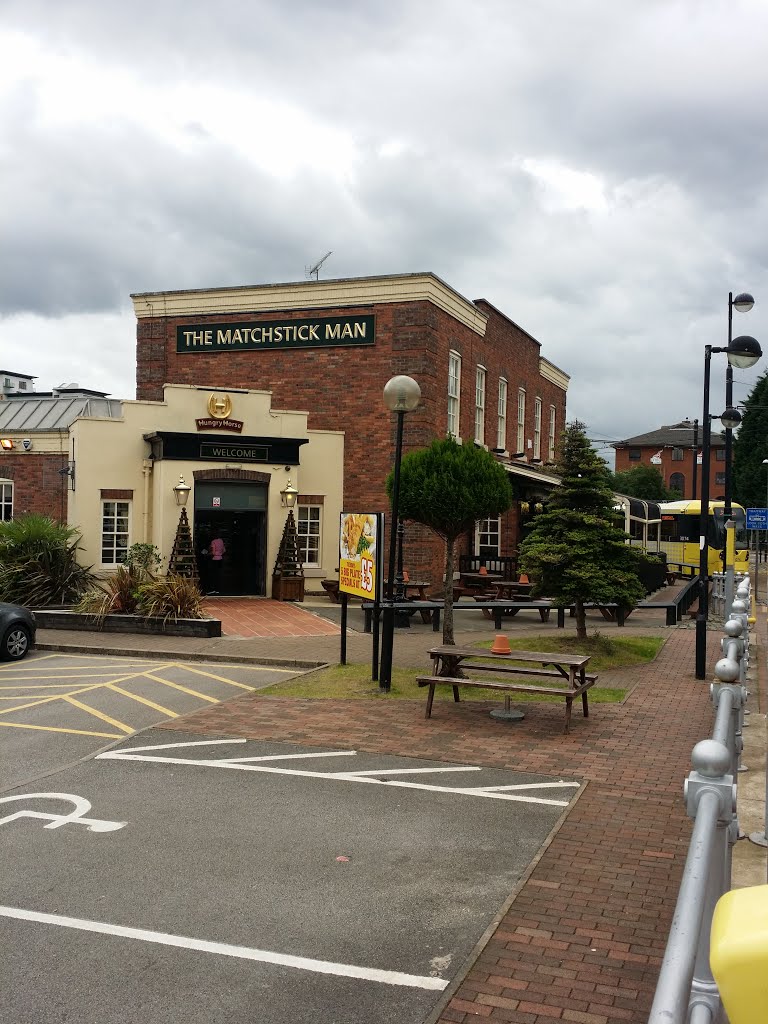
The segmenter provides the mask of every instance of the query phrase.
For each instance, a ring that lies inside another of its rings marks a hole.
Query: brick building
[[[459,554],[514,555],[526,523],[559,480],[552,473],[558,437],[565,424],[567,375],[541,356],[540,343],[485,300],[468,301],[431,273],[277,285],[147,293],[132,295],[137,321],[137,398],[108,409],[84,408],[65,424],[62,420],[44,449],[41,433],[31,448],[41,457],[36,478],[22,446],[24,423],[7,422],[13,450],[1,452],[0,477],[13,483],[13,508],[50,511],[80,528],[85,560],[108,572],[132,542],[152,542],[168,558],[179,518],[172,489],[182,475],[192,489],[188,508],[198,550],[214,531],[222,531],[230,562],[222,592],[269,594],[271,573],[286,516],[282,498],[288,482],[298,491],[296,517],[308,591],[320,591],[320,579],[336,575],[340,512],[389,512],[384,483],[393,461],[396,418],[384,408],[382,390],[389,377],[405,373],[419,381],[422,397],[418,408],[405,418],[404,452],[451,432],[463,443],[485,445],[509,472],[516,500],[509,514],[481,524],[459,543]],[[441,585],[444,555],[441,543],[428,530],[407,525],[404,561],[411,575]],[[55,459],[46,469],[43,454]]]
[[[682,498],[693,499],[699,497],[693,487],[700,488],[702,451],[702,432],[697,422],[685,421],[661,428],[613,444],[616,453],[615,472],[623,472],[641,464],[653,466],[659,470],[667,488],[679,491]],[[712,431],[710,463],[711,500],[722,500],[725,483],[725,439],[722,433]]]
[[[160,400],[165,383],[201,385],[235,394],[238,389],[261,388],[270,392],[273,409],[307,410],[307,426],[318,431],[344,429],[342,507],[347,510],[387,511],[384,482],[393,460],[395,419],[384,407],[381,390],[391,375],[408,374],[418,381],[423,395],[418,409],[405,419],[404,453],[449,432],[463,441],[489,447],[510,473],[517,499],[513,510],[498,521],[484,523],[460,545],[463,552],[507,555],[515,553],[525,519],[558,481],[551,473],[559,433],[564,427],[568,376],[541,356],[540,343],[485,300],[468,301],[431,273],[234,288],[132,295],[138,326],[137,355],[137,398]],[[438,585],[442,577],[442,546],[425,529],[407,526],[405,560],[409,573]],[[306,487],[304,479],[310,453],[303,449],[294,476],[301,507],[310,507],[321,531],[335,531],[337,521],[325,514],[330,496]],[[308,568],[319,575],[333,574],[335,563]]]

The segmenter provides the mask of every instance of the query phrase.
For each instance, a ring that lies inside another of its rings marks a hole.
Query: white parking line
[[[0,916],[23,921],[30,921],[83,931],[132,939],[152,943],[270,964],[334,976],[355,978],[383,984],[440,991],[447,987],[448,981],[437,977],[414,975],[401,972],[307,958],[242,946],[89,920],[4,906],[0,906]]]
[[[325,772],[273,767],[262,762],[313,757],[319,758],[355,755],[355,751],[333,751],[284,755],[265,755],[259,758],[200,759],[178,757],[158,756],[146,752],[183,748],[248,742],[244,739],[226,740],[195,741],[111,750],[98,755],[96,759],[106,759],[148,762],[248,771],[345,782],[415,789],[423,791],[560,807],[567,807],[570,801],[523,795],[508,789],[553,788],[578,788],[580,784],[573,782],[544,782],[505,787],[451,787],[403,781],[390,777],[394,774],[409,774],[415,772],[437,773],[459,771],[478,771],[483,769],[474,766],[458,767],[448,766],[423,769],[387,769],[379,771],[353,772]],[[385,774],[388,778],[378,778]]]

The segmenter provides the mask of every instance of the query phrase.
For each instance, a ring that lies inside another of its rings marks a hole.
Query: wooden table
[[[501,574],[465,572],[460,574],[461,583],[468,588],[473,589],[484,588],[490,588],[493,584],[503,582],[503,577]]]
[[[430,586],[429,581],[409,581],[403,584],[406,600],[428,600],[427,590]]]
[[[505,598],[514,599],[519,597],[525,599],[530,596],[532,585],[529,583],[522,583],[514,581],[494,581],[492,585],[495,592],[495,597],[500,600]]]
[[[434,690],[437,685],[451,685],[455,702],[459,702],[459,686],[506,690],[504,711],[491,711],[491,717],[507,721],[516,721],[524,717],[523,713],[510,708],[510,691],[561,696],[566,701],[566,714],[565,733],[569,731],[573,699],[581,695],[584,717],[588,717],[587,690],[595,683],[597,676],[585,672],[591,656],[585,655],[514,650],[508,654],[496,655],[482,649],[445,645],[428,650],[432,661],[432,675],[428,677],[417,677],[418,686],[429,686],[425,717],[431,717]],[[454,666],[460,666],[463,673],[486,672],[553,677],[567,680],[567,686],[553,687],[531,684],[480,679],[475,676],[456,677]],[[451,666],[451,674],[441,674],[447,665]]]

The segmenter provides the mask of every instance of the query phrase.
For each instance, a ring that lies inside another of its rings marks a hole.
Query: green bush
[[[161,618],[165,621],[181,618],[199,619],[206,617],[202,607],[202,595],[197,582],[189,578],[174,574],[169,574],[164,577],[148,580],[140,587],[140,604],[143,614]]]
[[[75,611],[93,616],[99,623],[109,614],[136,614],[161,618],[165,621],[181,618],[203,618],[202,597],[198,584],[193,580],[173,574],[158,578],[145,570],[126,564],[118,567],[115,573],[91,589],[76,605]]]
[[[26,605],[34,608],[71,604],[77,601],[93,584],[96,578],[89,567],[81,566],[76,559],[81,537],[76,529],[39,514],[27,514],[0,523],[0,600]]]

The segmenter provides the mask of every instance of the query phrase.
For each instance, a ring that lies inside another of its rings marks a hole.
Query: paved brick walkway
[[[554,776],[580,777],[588,783],[530,870],[486,945],[426,1024],[479,1020],[540,1024],[557,1020],[591,1024],[646,1022],[689,844],[690,828],[682,803],[682,783],[690,768],[690,749],[711,733],[712,712],[707,683],[694,680],[694,629],[665,629],[651,612],[626,627],[625,632],[660,633],[669,638],[655,663],[632,672],[634,688],[623,705],[593,705],[588,721],[574,708],[571,734],[563,736],[564,711],[560,703],[533,705],[523,721],[513,726],[491,720],[484,702],[440,702],[431,721],[423,719],[423,702],[379,700],[346,701],[281,699],[249,695],[167,724],[162,728],[318,745],[329,743],[365,750],[508,768]],[[295,637],[226,636],[216,641],[40,630],[37,639],[55,649],[120,650],[177,657],[317,663],[338,661],[339,634]],[[394,661],[401,665],[425,664],[425,650],[441,639],[427,627],[396,631]],[[370,657],[371,637],[352,631],[348,635],[349,661],[366,662]],[[758,681],[751,701],[753,726],[766,708],[764,655],[760,654]],[[505,623],[505,633],[546,633],[555,625],[515,620]],[[457,643],[471,643],[495,631],[478,616],[477,629],[456,632]],[[708,666],[718,659],[719,632],[708,634]],[[626,672],[601,675],[601,684],[627,686]],[[762,653],[766,646],[764,609],[755,630]],[[596,619],[589,628],[615,629]],[[514,843],[514,818],[510,824],[510,841]],[[750,728],[758,742],[765,735]]]
[[[637,674],[638,683],[624,705],[596,705],[587,721],[575,712],[570,736],[562,735],[563,711],[559,705],[539,705],[515,727],[491,721],[483,702],[441,703],[433,720],[425,721],[421,704],[403,701],[333,701],[287,700],[249,695],[167,724],[164,728],[313,744],[341,744],[366,750],[513,768],[556,776],[581,776],[589,783],[536,864],[488,943],[440,1013],[440,1024],[478,1019],[534,1024],[555,1020],[600,1024],[645,1020],[649,1009],[687,851],[690,827],[680,798],[693,744],[709,735],[713,717],[706,684],[693,679],[693,630],[674,629],[657,660]],[[709,635],[709,665],[716,660],[718,633]]]

